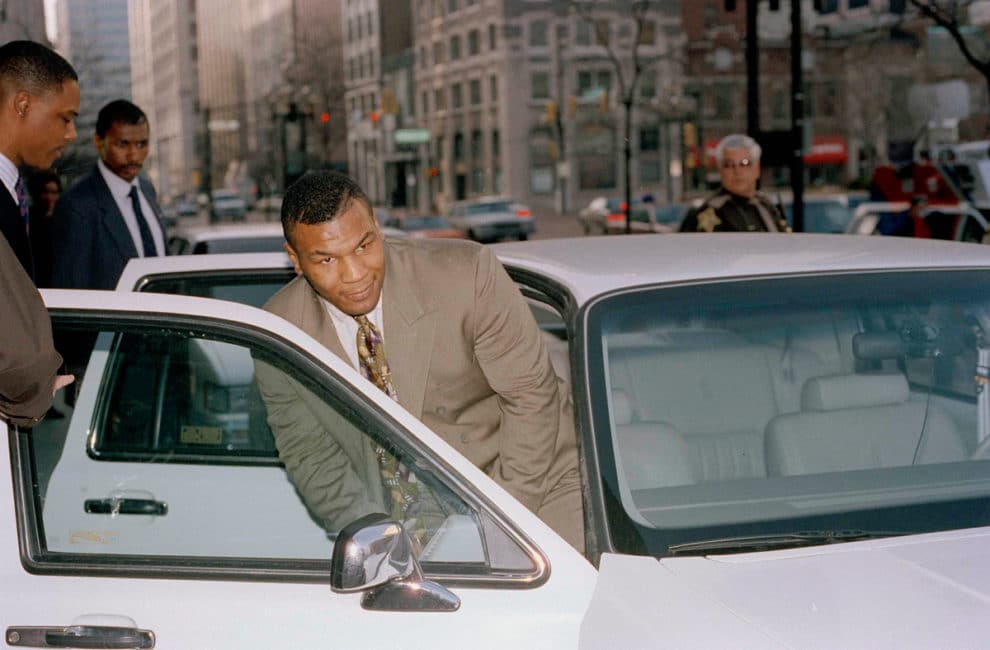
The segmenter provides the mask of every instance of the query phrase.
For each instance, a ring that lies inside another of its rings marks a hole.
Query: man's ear
[[[20,90],[14,94],[14,108],[19,117],[22,118],[26,117],[31,105],[32,99],[32,95],[28,92],[24,90]]]
[[[289,242],[285,242],[283,246],[294,266],[297,275],[302,275],[302,270],[300,266],[298,256],[294,250]]]

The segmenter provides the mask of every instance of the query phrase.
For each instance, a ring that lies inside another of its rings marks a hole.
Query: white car
[[[978,243],[987,241],[990,225],[982,213],[967,203],[950,205],[930,204],[923,208],[922,215],[933,238],[947,240]],[[908,202],[898,201],[894,202],[865,202],[857,206],[845,230],[846,234],[869,235],[904,235],[909,236],[913,229],[909,215],[911,207]]]
[[[320,344],[281,319],[250,307],[200,296],[260,304],[293,274],[284,255],[177,256],[133,261],[115,293],[45,291],[57,333],[98,334],[74,411],[26,433],[10,432],[11,464],[0,464],[0,485],[14,485],[14,498],[0,501],[0,619],[8,640],[49,637],[67,647],[93,647],[93,636],[170,647],[413,647],[656,648],[979,647],[990,606],[990,392],[985,390],[990,354],[990,251],[980,246],[891,238],[726,233],[543,241],[498,245],[496,251],[520,286],[546,335],[548,353],[575,403],[585,484],[587,557],[582,557],[490,479]],[[449,509],[422,553],[409,553],[400,525],[372,519],[329,533],[311,521],[279,464],[249,372],[253,358],[277,365],[346,426],[395,448]]]
[[[471,199],[452,205],[446,213],[446,219],[453,227],[466,232],[469,238],[481,242],[491,242],[508,239],[526,240],[535,232],[535,221],[530,209],[511,198],[499,196],[487,196]]]
[[[264,252],[275,252],[283,250],[284,238],[280,221],[259,223],[217,224],[209,225],[179,225],[170,232],[168,246],[170,255],[233,253]]]

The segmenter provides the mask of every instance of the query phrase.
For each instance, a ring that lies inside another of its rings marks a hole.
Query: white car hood
[[[967,648],[986,647],[990,604],[990,528],[976,529],[792,550],[721,556],[656,560],[646,557],[602,555],[599,583],[581,631],[581,648],[621,647],[626,648]]]

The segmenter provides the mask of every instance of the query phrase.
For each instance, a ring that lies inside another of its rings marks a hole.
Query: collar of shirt
[[[320,295],[321,301],[326,309],[334,325],[337,335],[342,347],[347,355],[349,363],[356,369],[360,370],[357,349],[357,339],[358,325],[355,317],[348,315]],[[374,309],[370,312],[366,316],[378,330],[384,344],[385,338],[382,301],[381,296]]]
[[[114,197],[119,201],[124,200],[130,200],[129,193],[132,187],[137,187],[140,190],[137,177],[131,182],[126,181],[115,174],[104,164],[102,160],[98,160],[97,165],[100,172]]]
[[[14,200],[15,204],[18,202],[16,187],[16,183],[19,176],[19,172],[15,164],[4,155],[0,153],[0,179]]]

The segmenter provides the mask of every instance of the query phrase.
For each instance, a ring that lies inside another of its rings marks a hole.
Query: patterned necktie
[[[25,231],[29,233],[29,199],[22,176],[18,176],[15,186],[15,192],[17,196],[17,200],[20,214],[25,226]]]
[[[141,209],[136,186],[132,186],[128,195],[131,200],[133,209],[139,229],[141,238],[144,257],[151,257],[157,255],[157,251],[153,237],[148,224]]]
[[[400,463],[396,457],[382,446],[371,440],[370,442],[378,462],[382,480],[387,492],[391,517],[400,522],[407,520],[410,508],[416,501],[419,494],[419,486],[404,464]],[[397,401],[398,397],[393,384],[387,362],[383,340],[377,328],[365,315],[355,317],[359,327],[356,338],[360,369],[363,376],[371,381],[391,398]],[[411,530],[410,533],[417,537],[426,531]]]

